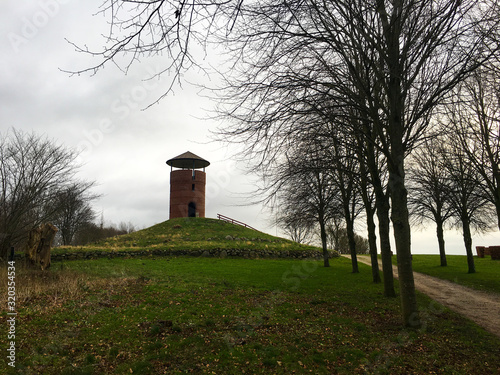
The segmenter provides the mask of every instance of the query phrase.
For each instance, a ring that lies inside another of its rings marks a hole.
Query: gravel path
[[[479,291],[450,282],[420,273],[414,271],[415,288],[424,293],[436,301],[456,312],[457,312],[470,319],[490,332],[500,337],[500,295],[496,294]],[[365,256],[358,256],[358,261],[366,264],[371,265],[369,257]],[[393,266],[394,277],[398,278],[398,273],[397,266]]]

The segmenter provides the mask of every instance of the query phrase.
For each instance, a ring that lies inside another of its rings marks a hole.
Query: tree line
[[[363,212],[366,217],[371,249],[375,244],[373,216],[377,216],[385,295],[393,295],[389,229],[391,222],[397,256],[403,324],[413,326],[419,325],[411,259],[411,212],[422,217],[437,217],[413,208],[414,193],[422,184],[410,176],[410,170],[418,167],[424,144],[442,143],[444,165],[453,165],[445,178],[452,189],[455,202],[444,204],[450,215],[445,222],[461,224],[468,255],[470,246],[470,229],[484,227],[476,222],[481,215],[469,202],[471,197],[482,199],[478,191],[472,191],[471,172],[479,173],[484,198],[498,209],[498,167],[485,161],[496,157],[495,151],[480,150],[473,137],[489,137],[491,149],[499,132],[471,127],[471,120],[491,123],[492,117],[475,118],[472,102],[483,94],[475,89],[474,78],[495,74],[498,69],[499,27],[499,8],[496,0],[455,0],[440,2],[429,0],[340,0],[336,1],[302,0],[273,1],[269,0],[142,1],[126,6],[127,1],[108,0],[102,10],[111,16],[111,28],[104,50],[94,52],[85,47],[81,51],[103,57],[101,63],[87,70],[95,72],[109,62],[121,63],[115,57],[127,54],[131,59],[122,67],[126,71],[139,57],[165,52],[171,57],[165,68],[177,79],[194,66],[203,68],[203,57],[199,58],[193,53],[199,45],[207,51],[215,44],[229,60],[219,65],[221,85],[215,90],[219,113],[228,122],[219,131],[220,138],[244,145],[243,159],[253,161],[253,171],[261,173],[266,197],[280,197],[286,206],[291,199],[312,203],[323,241],[328,221],[333,214],[343,217],[351,246],[353,221]],[[308,216],[310,212],[292,205],[298,216]],[[357,271],[356,253],[351,251],[353,271]],[[472,155],[482,155],[473,169]],[[465,174],[462,186],[454,180]],[[490,165],[489,170],[481,171],[483,165]],[[374,270],[377,260],[372,251]],[[441,138],[452,132],[451,139]]]
[[[99,223],[95,223],[97,214],[90,204],[100,196],[91,191],[95,186],[95,181],[85,181],[77,178],[78,166],[76,162],[78,154],[74,151],[35,133],[27,133],[12,129],[0,136],[0,258],[6,260],[12,247],[20,249],[25,247],[30,231],[49,221],[57,227],[56,245],[82,245],[107,237],[131,232],[135,230],[132,224],[121,223],[117,228],[114,224],[105,225],[103,218]]]
[[[500,128],[499,108],[500,94],[497,87],[500,80],[499,72],[485,67],[464,81],[450,96],[451,101],[440,106],[438,113],[433,119],[432,129],[407,158],[408,204],[410,220],[416,226],[435,224],[441,266],[447,266],[444,236],[445,229],[456,228],[462,232],[469,273],[475,272],[472,244],[472,234],[498,229],[499,157],[500,146],[498,132]],[[376,229],[373,218],[375,214],[375,187],[371,180],[365,152],[369,150],[361,138],[351,139],[343,134],[335,139],[331,139],[323,146],[321,154],[317,145],[319,137],[317,133],[310,139],[304,138],[291,144],[280,162],[275,161],[273,173],[268,173],[267,184],[261,190],[266,196],[264,201],[277,210],[277,222],[293,240],[300,242],[319,231],[323,249],[334,248],[344,253],[346,248],[352,253],[361,253],[358,242],[354,241],[354,220],[363,221],[368,233],[368,242],[372,255],[377,253]],[[380,169],[379,177],[383,191],[387,192],[387,169],[383,168],[385,161],[376,155]],[[342,249],[335,240],[340,230],[346,239]],[[344,144],[343,152],[338,152],[340,143]],[[304,149],[301,142],[315,149]],[[374,282],[381,281],[374,271]],[[388,233],[380,234],[381,238],[388,237]],[[387,240],[385,247],[390,250],[390,244]],[[331,150],[335,151],[335,155],[328,155]],[[322,126],[317,124],[315,132]]]

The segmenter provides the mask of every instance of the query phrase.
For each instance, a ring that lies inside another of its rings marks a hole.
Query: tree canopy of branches
[[[45,222],[53,220],[60,212],[60,196],[72,186],[80,186],[79,192],[85,191],[86,184],[75,183],[74,177],[76,172],[75,159],[77,155],[72,151],[60,146],[49,140],[35,134],[12,130],[0,137],[0,258],[5,259],[11,246],[20,246],[26,242],[29,232],[34,228]]]
[[[97,223],[93,222],[85,223],[81,228],[75,235],[73,240],[73,244],[79,246],[84,245],[102,240],[102,239],[116,236],[134,232],[136,230],[133,224],[129,222],[129,223],[122,222],[117,226],[112,223],[106,225],[101,217],[101,222]]]
[[[295,220],[293,225],[299,225],[303,228],[310,228],[318,224],[320,229],[320,235],[323,251],[324,266],[329,268],[329,256],[327,246],[326,226],[329,220],[335,215],[339,215],[338,196],[330,169],[326,168],[321,153],[321,149],[310,143],[304,141],[308,137],[304,134],[304,139],[296,141],[281,160],[276,162],[272,171],[267,178],[267,184],[260,189],[264,196],[264,201],[268,203],[278,200],[274,203],[282,210],[281,216],[286,219],[286,223],[290,224],[290,219]]]
[[[277,214],[276,225],[280,228],[294,241],[298,243],[306,243],[308,239],[310,239],[313,233],[315,222],[306,216],[304,214],[302,210],[294,204],[288,197],[287,191],[283,193],[283,199],[278,199],[285,204],[281,205],[281,203]]]
[[[410,233],[404,159],[427,129],[432,111],[447,93],[484,61],[484,33],[477,26],[488,29],[496,25],[487,24],[485,11],[477,1],[455,1],[439,3],[428,0],[419,2],[409,1],[346,1],[324,2],[315,1],[269,2],[252,3],[241,7],[241,16],[236,22],[236,32],[231,44],[236,58],[240,58],[240,69],[232,71],[239,75],[229,77],[230,94],[224,98],[224,103],[232,99],[233,107],[226,112],[235,122],[235,126],[226,132],[230,137],[248,142],[249,155],[257,153],[261,160],[271,160],[284,144],[283,140],[304,130],[294,125],[306,123],[297,120],[308,115],[311,109],[322,114],[331,112],[331,106],[355,108],[357,114],[368,121],[374,138],[370,139],[386,157],[389,176],[388,186],[391,193],[393,223],[400,278],[403,322],[408,325],[419,324],[411,263]]]
[[[111,11],[113,21],[108,45],[102,53],[103,61],[116,60],[119,53],[130,52],[131,62],[140,56],[165,51],[173,58],[166,68],[178,73],[197,60],[190,53],[190,45],[193,40],[203,45],[215,34],[217,42],[227,42],[229,55],[236,59],[231,71],[227,73],[228,89],[222,100],[230,106],[225,112],[234,122],[234,127],[225,129],[226,136],[232,141],[244,141],[248,145],[246,157],[257,157],[264,163],[272,163],[287,144],[287,137],[301,134],[312,110],[322,115],[331,113],[331,107],[351,107],[369,126],[374,137],[369,139],[386,157],[388,172],[388,188],[391,193],[393,224],[401,289],[402,315],[404,324],[418,326],[419,322],[411,263],[410,232],[405,175],[405,157],[426,131],[433,109],[452,89],[498,51],[498,40],[491,37],[497,35],[499,18],[496,0],[421,1],[407,0],[386,1],[344,0],[335,1],[301,0],[282,1],[266,0],[249,1],[235,0],[215,0],[187,2],[108,0],[106,9]],[[121,20],[118,11],[131,11],[127,19]],[[115,37],[113,30],[126,33]]]
[[[500,72],[490,65],[476,71],[471,77],[462,83],[456,91],[455,99],[449,111],[452,123],[457,127],[457,134],[460,140],[460,144],[468,160],[481,176],[480,182],[488,200],[495,206],[497,217],[497,225],[500,229],[500,91],[499,86]]]
[[[72,244],[76,234],[95,219],[96,215],[90,204],[91,201],[98,197],[88,191],[93,187],[94,182],[74,182],[68,186],[61,189],[56,193],[55,200],[52,204],[56,204],[57,210],[52,219],[53,222],[59,230],[59,234],[62,240],[62,245],[70,245]]]

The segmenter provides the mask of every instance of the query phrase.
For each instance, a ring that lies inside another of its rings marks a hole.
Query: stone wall
[[[53,252],[51,255],[52,262],[57,261],[108,258],[123,258],[146,257],[159,257],[180,256],[203,257],[210,257],[223,258],[230,257],[252,259],[264,258],[275,259],[302,259],[313,258],[318,260],[322,259],[322,255],[321,251],[290,250],[278,251],[260,250],[224,249],[198,250],[181,250],[159,249],[130,249],[117,251],[105,250],[95,250],[75,251],[64,253]],[[340,256],[335,252],[330,250],[330,257],[332,258]],[[20,259],[22,255],[16,254],[15,258]]]

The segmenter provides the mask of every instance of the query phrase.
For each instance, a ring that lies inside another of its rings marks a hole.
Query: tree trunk
[[[390,207],[388,197],[385,193],[380,176],[380,171],[378,167],[373,144],[371,142],[367,142],[366,147],[367,164],[375,194],[375,204],[377,217],[379,225],[380,246],[381,250],[384,291],[384,297],[396,297],[396,293],[394,287],[394,280],[392,264],[390,237],[389,211]],[[371,134],[369,129],[369,125],[365,124],[364,130],[367,134]]]
[[[352,220],[347,220],[346,227],[347,225],[347,234],[350,252],[352,265],[352,273],[359,273],[357,258],[354,231],[354,224]]]
[[[369,195],[367,185],[368,187],[368,177],[366,169],[366,165],[361,160],[360,164],[361,188],[362,199],[365,207],[365,209],[367,220],[368,240],[369,246],[369,250],[371,261],[372,275],[372,279],[374,283],[380,283],[381,281],[377,253],[377,249],[376,226],[374,220],[375,209],[373,207]],[[363,153],[360,153],[360,161],[363,157]]]
[[[411,250],[409,216],[407,204],[407,191],[405,185],[404,159],[406,154],[405,135],[408,130],[405,126],[404,108],[406,108],[402,85],[405,67],[401,64],[400,38],[402,34],[404,20],[400,17],[404,6],[402,1],[393,2],[389,17],[385,2],[377,1],[377,10],[383,29],[384,39],[386,43],[384,58],[388,74],[385,92],[388,102],[388,114],[386,127],[390,149],[386,149],[389,177],[389,187],[392,205],[392,217],[397,255],[403,325],[417,328],[421,326],[416,298],[411,259]]]
[[[491,156],[490,159],[490,164],[492,165],[493,173],[493,194],[494,202],[496,210],[497,218],[497,225],[500,230],[500,169],[498,164],[497,163],[495,158]]]
[[[441,220],[437,219],[436,221],[437,229],[436,228],[439,247],[440,261],[440,265],[444,267],[445,266],[447,266],[447,262],[445,250],[445,243],[444,236],[443,223]]]
[[[389,118],[390,152],[388,161],[389,185],[391,200],[391,212],[397,256],[398,270],[403,324],[408,327],[419,328],[421,325],[416,297],[412,265],[411,244],[411,236],[407,197],[407,190],[405,184],[405,176],[404,161],[406,148],[403,141],[404,137],[404,117],[402,111],[403,106],[398,62],[395,58],[390,65],[391,77],[389,81],[389,96],[390,114]],[[394,48],[394,51],[399,51],[398,41],[390,36],[391,44],[390,49]],[[391,57],[399,56],[399,52],[392,52]]]
[[[373,216],[374,214],[372,209],[367,209],[367,219],[368,235],[369,249],[371,261],[372,271],[372,279],[374,283],[380,283],[381,279],[379,269],[377,253],[376,232],[376,228]]]
[[[396,294],[394,286],[394,278],[392,264],[392,254],[390,240],[390,224],[389,213],[390,207],[388,198],[384,192],[381,184],[377,187],[375,187],[376,193],[376,198],[377,216],[379,224],[379,231],[381,252],[384,288],[384,296],[389,297],[396,297]]]
[[[51,254],[50,254],[52,243],[58,230],[56,227],[49,223],[46,223],[37,228],[33,229],[30,233],[26,250],[26,256],[30,264],[35,267],[44,270],[50,267],[51,261]]]
[[[323,255],[324,267],[330,267],[329,260],[329,255],[327,247],[327,239],[326,228],[324,220],[324,219],[321,214],[320,217],[319,221],[320,227],[320,233],[322,245]]]
[[[462,220],[464,242],[466,250],[467,258],[468,269],[468,273],[475,273],[475,266],[472,248],[472,238],[471,234],[469,221],[467,217]]]
[[[499,230],[500,228],[500,199],[495,199],[495,205],[497,217],[497,226]]]
[[[392,264],[392,257],[390,239],[390,225],[389,214],[390,206],[388,197],[385,193],[380,179],[379,172],[375,159],[374,151],[372,145],[368,144],[368,148],[369,148],[367,156],[368,165],[375,193],[375,200],[376,212],[379,225],[379,230],[382,264],[384,288],[384,296],[389,297],[396,297],[396,293],[394,287],[394,280]]]
[[[365,186],[362,188],[363,200],[365,207],[367,223],[369,250],[371,261],[372,275],[372,279],[374,283],[380,283],[381,281],[380,273],[379,269],[377,253],[377,246],[376,227],[374,219],[374,215],[375,211],[372,206],[368,194],[366,187],[367,182],[365,178],[362,182]]]
[[[407,191],[404,182],[404,152],[400,152],[399,157],[393,157],[393,165],[389,164],[389,181],[391,193],[392,209],[392,218],[397,255],[402,315],[404,325],[410,327],[419,328],[421,325],[416,298],[411,255],[411,238],[408,209],[407,206]]]

